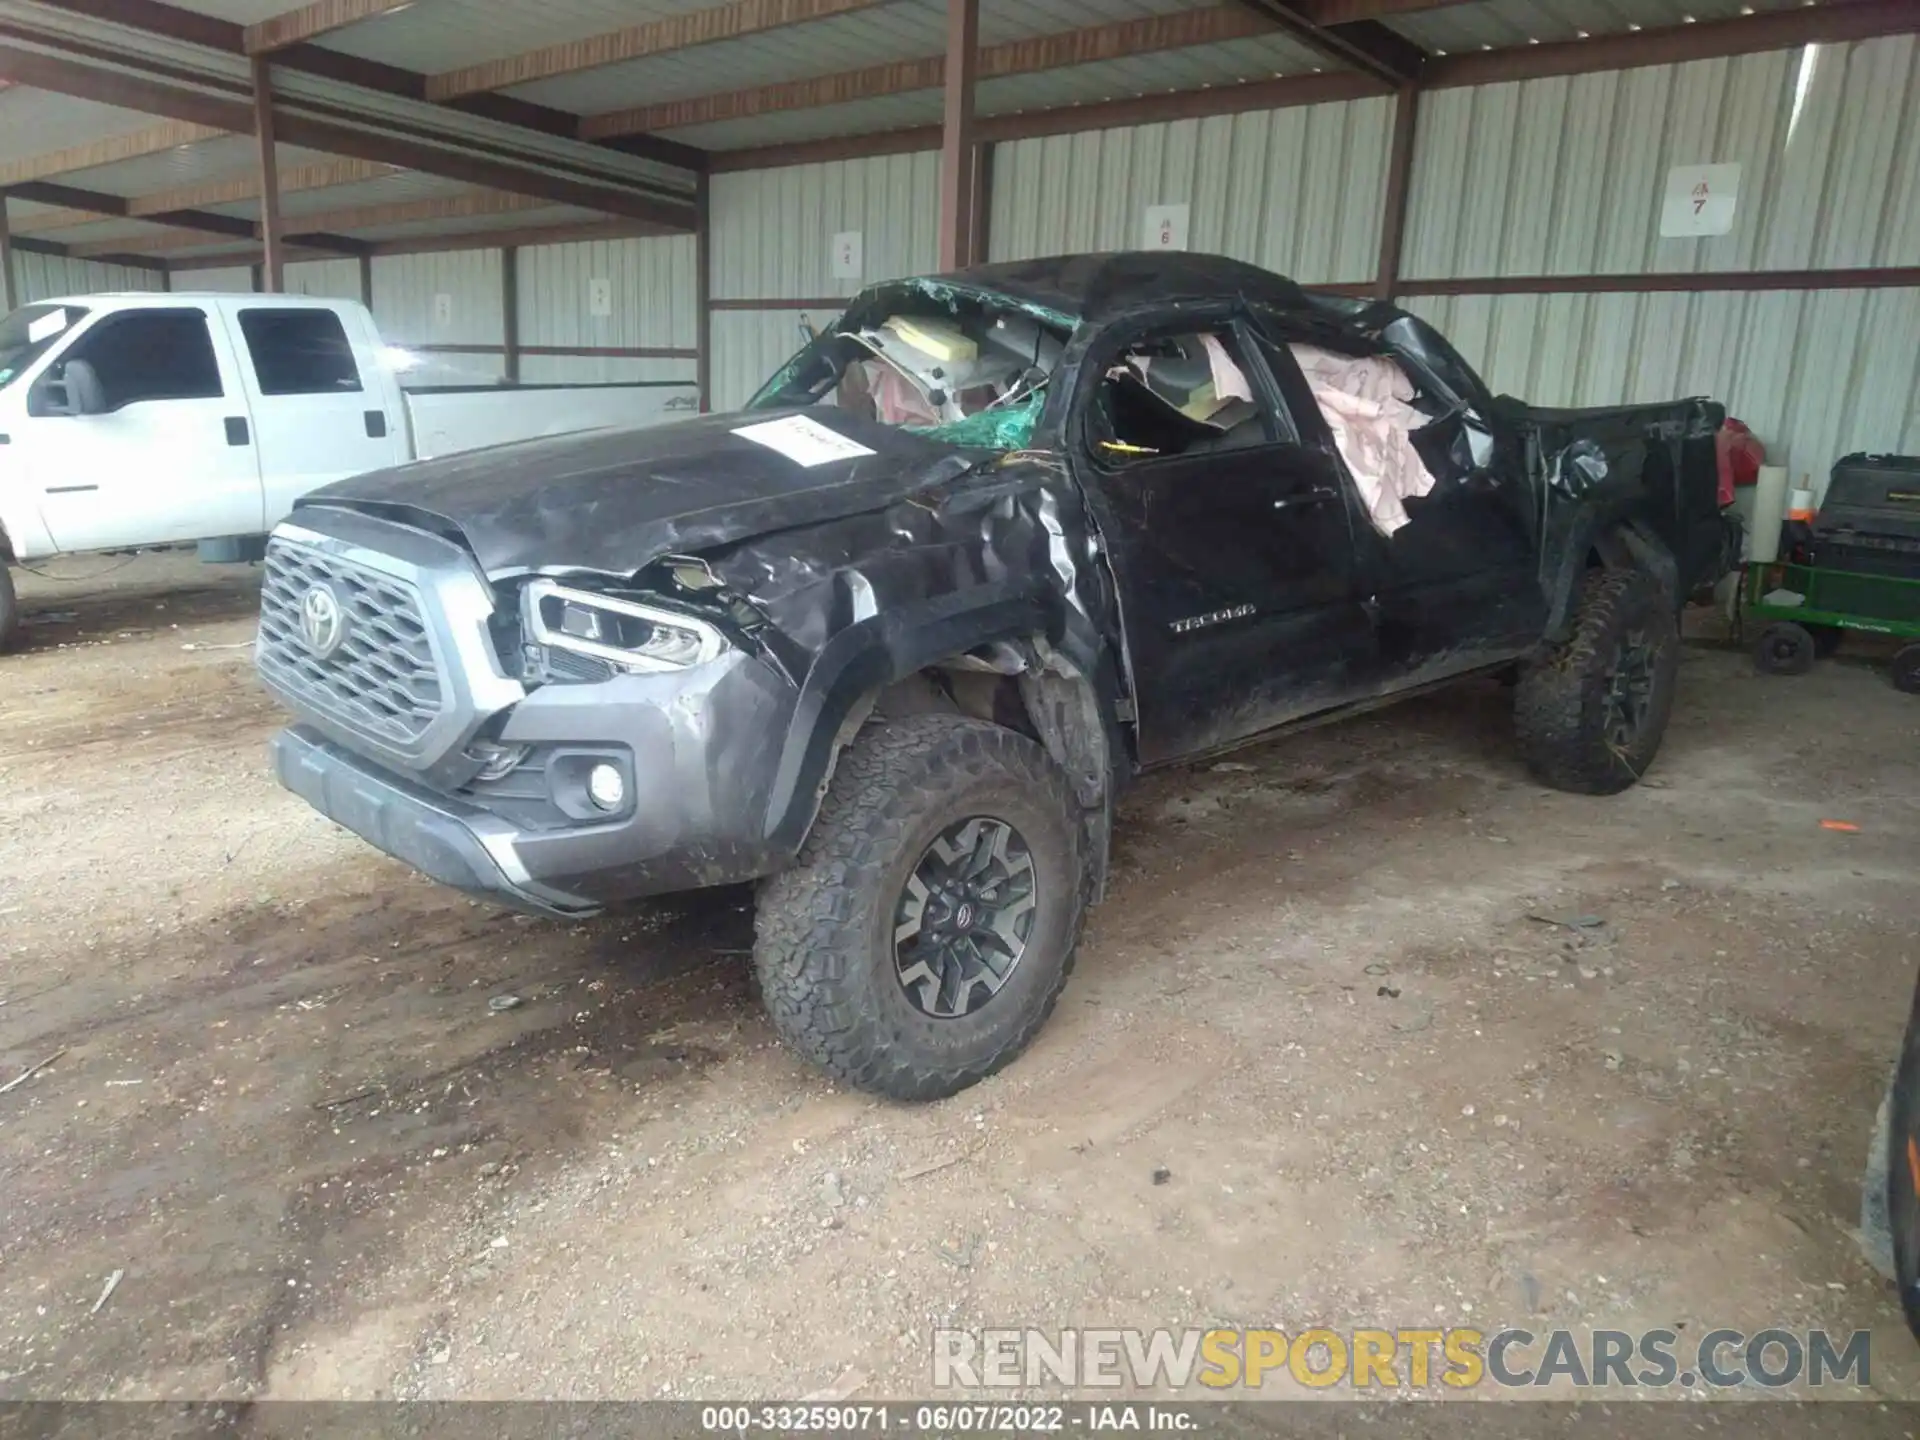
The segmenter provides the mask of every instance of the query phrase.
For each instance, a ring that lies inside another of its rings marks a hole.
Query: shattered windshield
[[[818,337],[776,375],[749,404],[749,410],[828,405],[877,423],[897,426],[958,445],[1010,450],[1026,446],[1038,419],[1049,381],[1071,334],[1070,320],[992,296],[931,287],[902,297],[900,303],[856,306],[848,318]]]
[[[84,307],[58,304],[35,304],[18,309],[0,320],[0,390],[4,388],[28,368],[63,334],[88,313]]]

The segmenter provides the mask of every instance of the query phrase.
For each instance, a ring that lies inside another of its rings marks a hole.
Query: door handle
[[[1326,487],[1316,487],[1301,493],[1276,500],[1273,506],[1274,510],[1284,510],[1292,508],[1325,503],[1338,499],[1338,490]]]
[[[240,447],[250,444],[250,435],[248,422],[245,417],[225,417],[224,423],[227,442],[229,446]]]

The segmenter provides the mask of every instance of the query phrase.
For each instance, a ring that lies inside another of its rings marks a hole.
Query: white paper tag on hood
[[[805,416],[790,416],[735,429],[730,433],[776,451],[804,467],[875,454],[873,450]]]

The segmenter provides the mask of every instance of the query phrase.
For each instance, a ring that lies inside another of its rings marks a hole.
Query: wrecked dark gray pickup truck
[[[1519,748],[1546,783],[1599,795],[1630,786],[1656,754],[1674,693],[1679,605],[1724,564],[1726,533],[1716,506],[1716,406],[1701,400],[1606,411],[1540,411],[1494,395],[1434,330],[1394,307],[1310,294],[1267,272],[1212,256],[1119,254],[1033,261],[872,287],[737,414],[522,444],[360,477],[311,494],[271,539],[257,665],[296,720],[273,744],[280,780],[338,822],[446,884],[555,917],[581,916],[640,895],[759,881],[756,966],[775,1025],[794,1047],[841,1079],[898,1098],[948,1095],[1002,1066],[1035,1035],[1064,984],[1086,909],[1102,892],[1115,794],[1133,775],[1483,672],[1514,674]]]

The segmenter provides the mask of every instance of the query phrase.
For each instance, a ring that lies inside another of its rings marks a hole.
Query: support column
[[[520,384],[520,346],[518,263],[518,249],[512,245],[502,249],[502,293],[505,379],[511,385]]]
[[[4,311],[9,313],[18,306],[9,219],[7,212],[7,198],[4,192],[0,192],[0,299],[4,300]]]
[[[363,254],[358,259],[360,297],[362,304],[371,311],[373,303],[373,261],[371,255]]]
[[[1391,301],[1399,282],[1400,262],[1405,230],[1416,134],[1419,93],[1418,85],[1406,84],[1398,90],[1381,227],[1380,246],[1374,290],[1375,298]]]
[[[695,246],[696,286],[696,382],[699,411],[708,414],[712,408],[711,366],[712,351],[711,260],[710,244],[711,232],[710,183],[707,173],[698,175],[695,202],[696,219]]]
[[[943,270],[959,269],[973,263],[976,148],[974,144],[974,96],[978,51],[978,0],[947,0],[947,15],[941,169],[940,264]]]
[[[981,143],[974,147],[975,160],[973,169],[970,264],[987,264],[990,254],[990,229],[995,146],[991,143]]]
[[[284,288],[284,267],[270,62],[266,55],[258,54],[251,59],[255,128],[258,145],[261,179],[261,216],[260,227],[264,250],[260,288],[268,293],[280,293]]]

